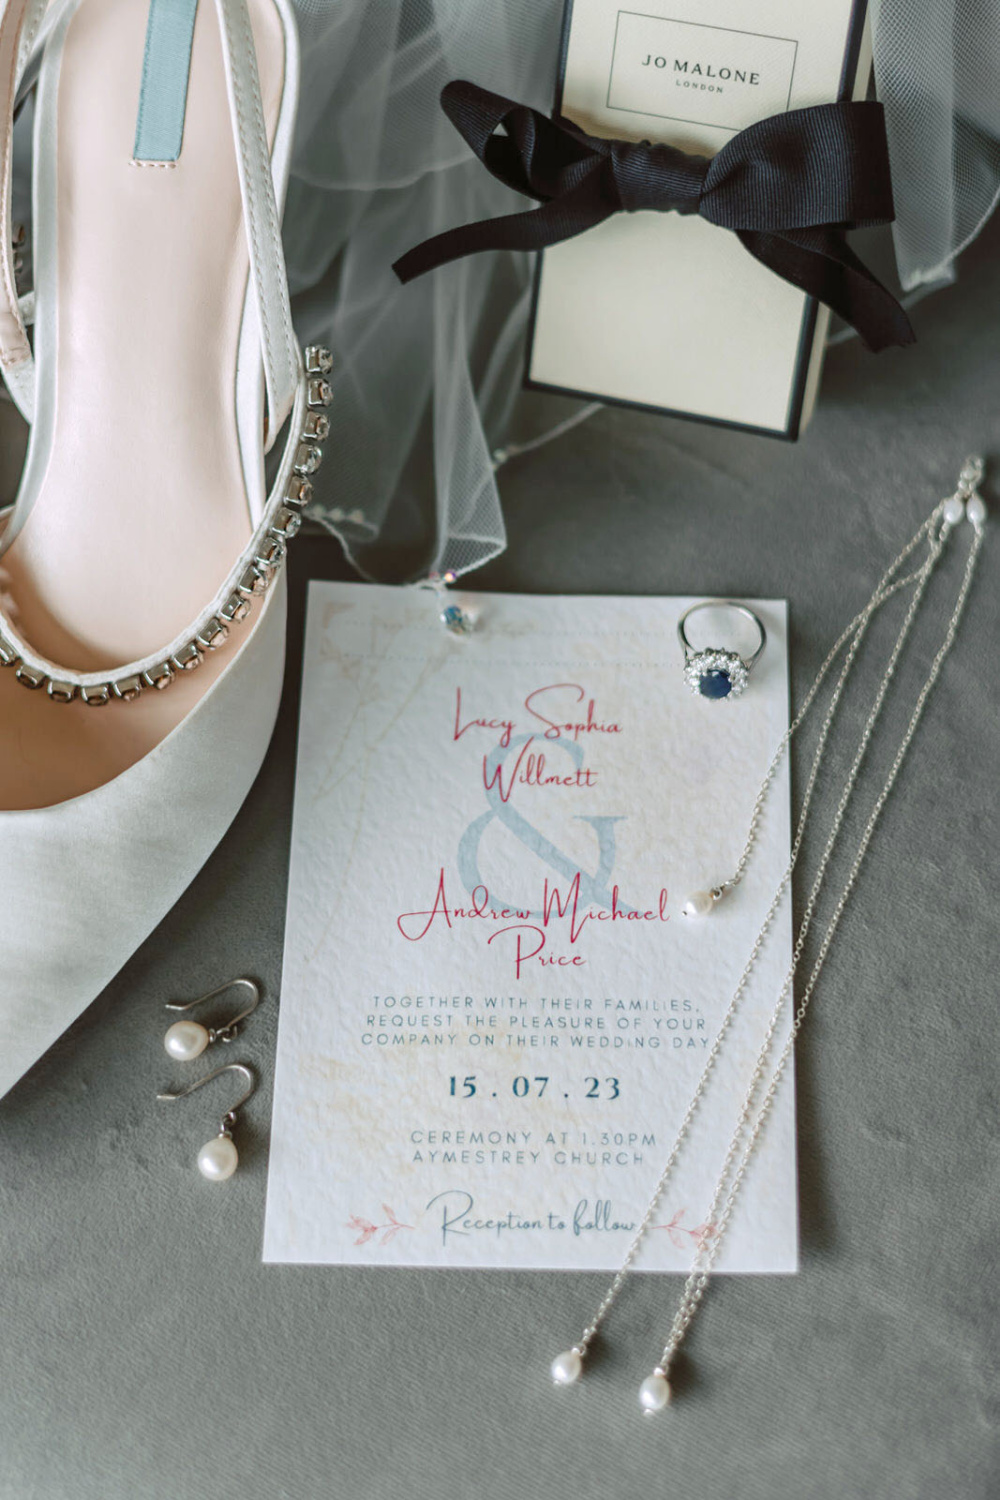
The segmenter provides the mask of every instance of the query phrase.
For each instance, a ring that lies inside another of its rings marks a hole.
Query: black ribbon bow
[[[575,236],[620,211],[647,209],[693,214],[735,232],[748,251],[777,275],[828,305],[854,327],[872,350],[914,342],[913,330],[902,306],[847,246],[845,230],[892,222],[894,211],[882,105],[872,102],[846,101],[809,107],[766,118],[739,132],[712,158],[688,154],[670,145],[589,137],[566,119],[551,120],[532,109],[462,80],[445,86],[440,99],[447,116],[494,177],[515,190],[540,200],[542,207],[451,229],[413,248],[393,268],[404,283],[444,263],[487,249],[540,249]]]

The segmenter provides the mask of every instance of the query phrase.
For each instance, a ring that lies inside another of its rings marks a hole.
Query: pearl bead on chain
[[[557,1385],[568,1385],[575,1384],[581,1377],[583,1365],[582,1356],[577,1348],[573,1348],[558,1355],[550,1367],[550,1371],[553,1382]]]
[[[639,1403],[645,1415],[654,1415],[667,1407],[672,1397],[672,1390],[662,1366],[657,1366],[653,1373],[644,1380],[639,1389]],[[574,1347],[561,1353],[552,1361],[550,1372],[554,1385],[563,1386],[575,1385],[580,1379],[583,1371],[583,1358],[580,1348]]]
[[[682,908],[682,916],[691,919],[698,919],[709,915],[720,901],[738,882],[742,875],[742,869],[739,869],[731,880],[712,888],[696,891],[689,895]]]
[[[682,909],[682,914],[689,918],[700,918],[708,915],[713,909],[716,898],[713,892],[709,890],[700,890],[691,894],[686,900]]]
[[[644,1380],[639,1389],[639,1403],[645,1415],[651,1416],[665,1409],[671,1400],[672,1391],[662,1367],[657,1366],[653,1373]]]

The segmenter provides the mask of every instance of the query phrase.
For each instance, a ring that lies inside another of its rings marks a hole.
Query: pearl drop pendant
[[[558,1355],[552,1363],[550,1369],[550,1373],[554,1384],[562,1386],[571,1385],[577,1382],[582,1374],[583,1364],[582,1356],[578,1349],[573,1348]]]
[[[236,1170],[238,1163],[238,1152],[231,1138],[223,1133],[204,1144],[198,1153],[197,1160],[198,1169],[207,1180],[213,1182],[221,1182],[230,1178]]]
[[[192,1061],[203,1053],[209,1044],[210,1036],[206,1027],[192,1020],[182,1020],[176,1022],[169,1027],[164,1036],[164,1046],[168,1055],[178,1061]]]
[[[712,891],[708,890],[700,890],[691,894],[686,900],[682,909],[682,914],[689,918],[700,918],[708,915],[713,910],[716,899]]]
[[[658,1366],[655,1371],[643,1381],[639,1389],[639,1403],[645,1415],[653,1415],[665,1409],[671,1400],[672,1390],[662,1369]]]

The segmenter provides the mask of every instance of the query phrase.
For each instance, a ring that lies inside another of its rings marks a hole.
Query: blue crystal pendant
[[[450,604],[443,609],[440,614],[440,621],[450,633],[461,636],[469,635],[474,627],[474,623],[470,615],[457,604]]]
[[[456,582],[458,576],[453,570],[448,570],[443,575],[436,572],[430,574],[416,586],[423,588],[430,588],[437,596],[439,607],[439,619],[441,623],[450,634],[460,637],[467,637],[474,631],[476,623],[475,615],[459,605],[447,591],[449,586]]]
[[[734,652],[715,649],[710,649],[690,654],[686,660],[684,670],[685,679],[692,692],[711,701],[733,700],[739,697],[746,687],[749,673],[746,664],[740,656]]]

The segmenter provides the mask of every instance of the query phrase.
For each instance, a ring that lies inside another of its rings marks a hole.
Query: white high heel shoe
[[[307,349],[305,367],[294,342],[279,228],[297,98],[297,41],[290,0],[63,0],[46,15],[46,0],[0,0],[0,369],[32,428],[17,504],[0,518],[0,1096],[9,1088],[96,996],[177,900],[228,828],[260,768],[273,728],[284,674],[285,545],[298,529],[327,428],[327,351]],[[11,124],[18,82],[37,71],[34,166],[34,357],[14,288],[10,215]],[[263,432],[273,441],[287,422],[288,435],[270,494],[265,492]]]

